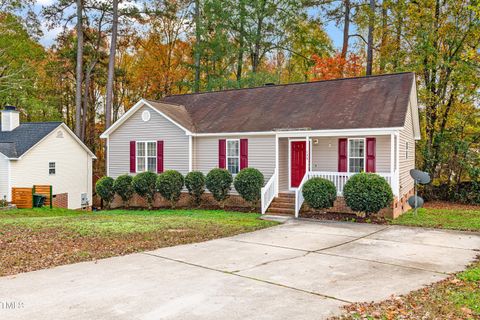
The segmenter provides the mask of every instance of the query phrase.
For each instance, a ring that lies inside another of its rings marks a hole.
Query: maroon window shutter
[[[240,170],[241,170],[248,167],[248,139],[240,139]]]
[[[376,139],[374,138],[366,138],[366,172],[376,172]]]
[[[157,173],[162,173],[164,170],[164,142],[162,141],[157,141]]]
[[[136,171],[136,142],[134,141],[130,141],[130,173],[135,173]]]
[[[338,171],[341,172],[347,172],[347,140],[346,138],[342,138],[338,140]]]
[[[220,139],[219,142],[219,148],[218,152],[219,156],[219,162],[218,164],[219,168],[225,169],[226,167],[226,140],[224,139]]]

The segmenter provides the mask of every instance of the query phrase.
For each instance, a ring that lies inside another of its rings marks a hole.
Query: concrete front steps
[[[278,197],[274,198],[274,199],[267,210],[267,214],[271,215],[290,216],[294,216],[295,212],[295,193],[288,193],[279,193]]]

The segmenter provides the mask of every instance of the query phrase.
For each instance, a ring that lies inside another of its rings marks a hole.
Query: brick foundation
[[[413,189],[399,199],[395,197],[391,207],[382,209],[379,213],[379,215],[388,218],[396,218],[405,212],[411,209],[407,201],[410,196],[414,194],[414,190]],[[347,206],[343,197],[337,197],[334,203],[333,207],[326,209],[326,212],[337,213],[355,214],[356,213]],[[312,210],[304,203],[300,214],[304,212],[309,212]]]
[[[238,195],[231,195],[225,203],[225,209],[229,210],[252,211],[251,205]],[[216,209],[220,209],[220,206],[210,193],[204,193],[202,197],[200,208]],[[176,208],[194,208],[195,204],[189,194],[185,192],[181,194],[180,198],[176,205]],[[146,201],[141,197],[136,194],[135,193],[129,204],[131,208],[146,208],[147,206]],[[157,193],[152,207],[157,208],[170,208],[170,203],[164,199]],[[120,197],[116,195],[111,205],[111,209],[119,208],[123,208],[123,203]],[[255,211],[256,212],[260,212],[259,206]]]
[[[68,208],[68,193],[63,193],[61,194],[57,194],[52,196],[53,200],[52,202],[52,206],[58,208]]]
[[[389,218],[396,218],[405,212],[411,209],[407,202],[408,198],[415,193],[413,189],[399,199],[395,198],[391,207],[383,209],[379,212],[379,215]],[[225,210],[231,210],[249,212],[251,211],[260,212],[260,208],[252,209],[249,203],[244,200],[238,195],[231,195],[225,204]],[[327,212],[356,214],[346,204],[343,197],[337,197],[334,203],[334,206],[326,210]],[[200,208],[213,209],[220,209],[219,204],[215,201],[210,193],[204,193],[201,203]],[[191,197],[187,193],[183,193],[177,203],[176,208],[194,208],[195,206]],[[134,195],[130,202],[130,208],[146,208],[147,206],[146,201],[141,197],[135,194]],[[170,206],[169,202],[165,201],[159,194],[156,194],[153,206],[155,208],[169,208]],[[120,197],[116,195],[111,205],[111,209],[119,208],[123,208],[123,203]],[[307,212],[311,210],[305,203],[302,208],[302,212]],[[68,196],[67,198],[67,207],[68,205]],[[54,206],[56,201],[54,197]]]

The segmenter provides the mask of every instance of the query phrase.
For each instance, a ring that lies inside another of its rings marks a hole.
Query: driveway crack
[[[298,258],[302,258],[314,252],[310,251],[308,251],[303,254],[297,256],[285,258],[276,259],[264,262],[247,268],[236,270],[231,272],[233,273],[237,273],[242,272],[253,269],[259,267],[268,265],[272,263],[286,261],[293,260]]]
[[[177,259],[167,257],[156,254],[144,252],[142,254],[166,260],[183,264],[204,269],[230,275],[263,283],[292,290],[317,296],[323,298],[335,300],[343,303],[350,304],[354,302],[347,300],[327,295],[311,291],[293,287],[270,281],[257,278],[236,273],[230,271],[222,270],[201,265]],[[311,253],[310,251],[305,254]]]
[[[370,233],[354,239],[338,244],[323,248],[322,248],[318,250],[314,250],[313,252],[318,252],[335,248],[348,244],[352,243],[354,242],[368,237],[381,232],[385,230],[390,228],[390,226],[387,226],[383,228]]]

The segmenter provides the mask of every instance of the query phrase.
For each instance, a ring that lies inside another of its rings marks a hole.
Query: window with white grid
[[[145,142],[138,142],[137,140],[136,147],[136,158],[137,172],[144,172],[146,171],[157,172],[157,144],[155,141]]]
[[[240,141],[237,139],[230,139],[232,140],[227,140],[226,156],[227,164],[227,169],[233,176],[233,174],[237,174],[240,170]]]
[[[356,139],[349,139],[348,156],[349,172],[360,172],[365,171],[365,139],[361,138]]]

